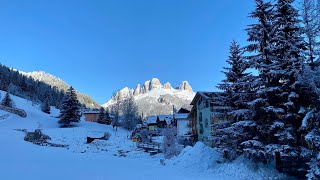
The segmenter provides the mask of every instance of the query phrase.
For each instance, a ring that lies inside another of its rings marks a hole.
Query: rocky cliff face
[[[178,109],[182,107],[186,108],[190,107],[190,103],[195,95],[191,86],[187,81],[183,81],[175,90],[169,82],[163,85],[161,84],[160,79],[154,78],[151,80],[147,80],[142,87],[139,83],[135,89],[125,88],[119,91],[121,99],[124,99],[130,95],[128,94],[133,94],[140,113],[146,115],[169,114],[173,113],[173,105]],[[111,107],[115,102],[113,98],[103,105],[105,107]]]
[[[183,81],[181,85],[180,85],[178,89],[183,90],[184,90],[188,91],[193,92],[193,90],[189,83],[187,82],[189,81]]]
[[[167,82],[166,84],[162,85],[159,79],[155,78],[151,79],[153,80],[149,80],[144,83],[142,87],[141,86],[140,84],[137,85],[135,90],[133,90],[133,95],[136,96],[142,95],[151,91],[155,89],[164,89],[169,90],[173,89],[171,83]],[[178,90],[183,90],[191,92],[193,92],[193,90],[191,86],[188,82],[189,81],[184,81],[175,89]]]
[[[170,83],[168,82],[162,87],[165,89],[172,89],[172,87]]]

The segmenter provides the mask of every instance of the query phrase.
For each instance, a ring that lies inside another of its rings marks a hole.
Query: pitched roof
[[[182,119],[188,119],[188,115],[190,114],[187,113],[179,113],[175,115],[175,117],[177,120]]]
[[[191,106],[189,109],[185,108],[179,108],[181,109],[177,112],[180,113],[190,113],[190,112],[192,108]]]
[[[196,105],[196,103],[200,98],[201,97],[208,100],[211,100],[216,96],[220,94],[222,94],[222,92],[197,92],[194,98],[191,103],[191,105]]]
[[[157,122],[157,116],[148,116],[147,119],[147,124],[156,124]]]
[[[86,110],[88,111],[84,111],[83,114],[100,114],[100,111],[94,110]]]
[[[173,119],[173,115],[158,115],[159,121],[166,121],[166,122],[168,125],[172,123],[171,122]]]

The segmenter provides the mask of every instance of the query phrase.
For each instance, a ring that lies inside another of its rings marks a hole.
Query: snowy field
[[[114,132],[110,126],[103,125],[81,121],[75,128],[63,129],[59,128],[57,123],[58,119],[54,118],[59,114],[58,110],[52,108],[52,114],[48,115],[41,112],[38,106],[32,106],[32,102],[16,97],[12,97],[17,107],[23,109],[27,112],[28,118],[23,118],[0,110],[0,180],[17,180],[22,179],[29,180],[62,180],[66,179],[107,180],[185,180],[198,179],[196,180],[216,179],[281,179],[281,177],[276,171],[264,166],[254,166],[242,158],[233,163],[217,163],[220,159],[219,155],[212,149],[205,146],[199,142],[194,148],[188,147],[182,152],[180,156],[166,161],[164,166],[160,164],[160,159],[163,159],[163,155],[159,154],[155,156],[151,156],[138,149],[134,143],[128,139],[128,132],[118,128],[118,132]],[[25,129],[32,131],[39,128],[53,139],[50,142],[69,145],[69,148],[58,148],[38,146],[23,140],[24,133],[14,129]],[[91,144],[86,144],[86,136],[102,136],[104,132],[108,132],[112,134],[110,140],[106,141],[95,141]],[[1,91],[1,98],[5,94]]]

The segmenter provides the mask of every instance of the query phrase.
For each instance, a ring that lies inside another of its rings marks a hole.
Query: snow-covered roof
[[[173,119],[173,115],[158,115],[159,121],[166,121],[166,122],[168,125],[171,124],[171,123]]]
[[[218,95],[222,93],[220,92],[197,92],[194,98],[191,103],[191,105],[195,105],[196,103],[199,99],[201,97],[206,99],[209,100],[213,99],[213,97]]]
[[[159,120],[162,121],[166,120],[167,119],[173,119],[173,115],[158,115]]]
[[[157,116],[148,116],[147,119],[147,124],[156,124],[157,122]]]
[[[179,113],[175,115],[175,117],[177,120],[182,119],[188,119],[188,115],[190,114],[187,113]]]
[[[100,112],[101,111],[93,110],[87,110],[82,113],[84,114],[99,114]]]

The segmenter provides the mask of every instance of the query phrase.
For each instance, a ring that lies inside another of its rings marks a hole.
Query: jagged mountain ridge
[[[34,79],[47,84],[49,85],[65,92],[71,86],[61,79],[51,74],[47,73],[43,71],[24,72],[22,72],[20,71],[20,73],[26,76],[31,77]],[[80,103],[85,105],[86,107],[91,108],[99,108],[100,106],[99,104],[90,97],[88,95],[81,93],[77,91],[77,95]]]
[[[131,89],[126,87],[116,93],[116,95],[119,95],[121,100],[123,100],[129,96],[129,95],[133,95],[136,103],[138,107],[140,114],[148,115],[167,114],[173,114],[173,106],[178,109],[184,107],[190,109],[190,103],[195,95],[192,88],[188,82],[189,81],[183,81],[177,88],[173,88],[171,83],[167,82],[163,86],[158,78],[153,78],[152,80],[148,80],[142,85],[138,84],[135,89]],[[115,102],[115,96],[114,96],[107,102],[102,106],[110,109]]]

